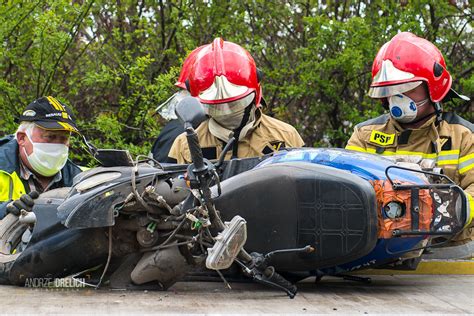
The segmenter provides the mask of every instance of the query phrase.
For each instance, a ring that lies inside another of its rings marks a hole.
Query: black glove
[[[20,198],[9,203],[6,207],[6,214],[10,213],[16,216],[20,215],[22,209],[23,209],[28,212],[31,212],[34,205],[34,199],[35,199],[39,197],[39,193],[35,191],[29,192],[31,193],[21,195]]]

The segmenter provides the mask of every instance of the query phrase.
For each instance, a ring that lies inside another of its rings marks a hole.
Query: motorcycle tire
[[[26,228],[26,225],[19,222],[17,216],[11,214],[7,214],[0,222],[0,284],[10,284],[9,277],[10,271],[15,261],[21,254],[21,253],[10,254],[12,244],[14,245],[20,240],[22,235]]]

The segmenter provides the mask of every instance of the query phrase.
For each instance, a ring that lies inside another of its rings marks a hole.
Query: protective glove
[[[34,205],[34,199],[38,198],[39,197],[39,193],[35,191],[29,192],[31,193],[21,195],[20,198],[9,203],[6,207],[6,214],[10,213],[16,216],[20,215],[22,209],[28,212],[31,212]]]

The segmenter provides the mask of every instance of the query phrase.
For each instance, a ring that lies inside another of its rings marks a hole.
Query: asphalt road
[[[305,282],[299,284],[299,292],[295,299],[289,299],[281,292],[254,284],[233,283],[232,290],[226,289],[222,283],[200,282],[178,283],[166,292],[146,291],[122,291],[83,289],[78,290],[68,289],[38,289],[0,286],[1,313],[36,314],[108,314],[185,313],[243,314],[241,313],[332,314],[459,314],[472,313],[474,298],[474,275],[468,275],[398,275],[392,276],[378,275],[372,277],[372,284],[363,284],[332,278],[323,279],[320,283]]]

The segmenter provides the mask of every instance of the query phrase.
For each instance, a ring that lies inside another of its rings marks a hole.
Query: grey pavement
[[[83,289],[78,290],[66,289],[37,289],[0,286],[0,301],[3,302],[1,312],[8,314],[16,313],[21,314],[116,314],[186,313],[215,314],[271,313],[298,314],[386,314],[467,314],[472,312],[474,297],[474,275],[402,275],[384,276],[373,276],[372,284],[363,284],[332,278],[323,279],[320,283],[306,282],[298,284],[299,292],[295,299],[290,300],[281,292],[252,283],[232,283],[232,290],[226,289],[222,283],[194,282],[178,283],[166,292],[144,291],[122,291]]]
[[[422,258],[431,260],[438,259],[467,259],[474,258],[474,241],[462,245],[450,247],[436,248],[431,248],[431,254],[424,254]]]

